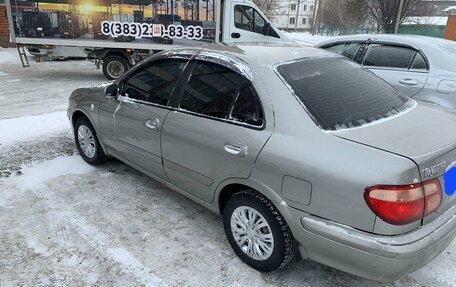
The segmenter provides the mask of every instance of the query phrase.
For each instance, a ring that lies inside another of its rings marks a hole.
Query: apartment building
[[[273,13],[269,13],[270,18],[274,25],[280,29],[288,31],[306,31],[310,30],[316,2],[315,0],[277,0],[277,4],[275,9]]]

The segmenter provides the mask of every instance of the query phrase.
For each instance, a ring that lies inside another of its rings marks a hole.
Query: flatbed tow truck
[[[23,67],[29,66],[25,48],[31,54],[41,59],[50,60],[71,57],[83,57],[94,61],[96,68],[102,68],[105,77],[111,80],[118,78],[138,62],[154,53],[176,47],[201,45],[211,43],[215,45],[228,45],[246,42],[293,42],[290,38],[275,27],[255,4],[248,0],[165,0],[93,0],[6,0],[7,14],[10,27],[11,42],[16,44]]]

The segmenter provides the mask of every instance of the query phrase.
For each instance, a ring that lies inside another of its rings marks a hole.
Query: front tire
[[[261,272],[268,272],[273,271],[286,265],[295,257],[294,240],[290,229],[282,216],[272,202],[261,194],[253,190],[245,190],[234,195],[229,199],[224,208],[223,215],[224,229],[230,245],[243,262]]]
[[[100,144],[98,140],[94,129],[92,125],[89,120],[85,117],[81,117],[76,120],[74,128],[74,133],[76,145],[79,152],[82,158],[88,163],[92,165],[98,165],[105,162],[107,159],[107,157],[103,151]]]

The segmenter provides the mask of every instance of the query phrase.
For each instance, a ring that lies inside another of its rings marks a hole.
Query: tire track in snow
[[[84,245],[90,246],[94,254],[102,257],[106,257],[110,258],[118,264],[122,272],[130,275],[134,277],[140,282],[146,286],[166,286],[162,279],[155,275],[152,270],[142,264],[136,257],[123,247],[114,247],[108,236],[101,231],[95,226],[91,224],[80,214],[75,211],[67,204],[66,204],[53,193],[46,188],[32,189],[32,192],[43,200],[48,210],[49,220],[53,226],[52,227],[57,237],[57,242],[61,248],[67,248],[70,246],[77,246],[76,251],[80,248],[77,243],[73,241],[69,235],[69,231],[73,230],[84,239]],[[97,269],[97,262],[92,267],[92,271]]]
[[[89,267],[90,272],[102,269],[104,261],[111,260],[119,270],[116,274],[123,274],[135,279],[135,283],[146,286],[167,286],[164,282],[122,245],[117,247],[114,241],[79,213],[75,211],[71,204],[66,204],[64,200],[60,199],[56,193],[45,185],[60,176],[67,176],[71,174],[82,175],[94,169],[81,161],[79,157],[72,157],[64,156],[23,168],[24,174],[18,177],[4,179],[12,183],[25,192],[30,192],[39,199],[39,203],[47,216],[47,221],[50,226],[52,240],[55,244],[46,252],[36,252],[45,257],[53,256],[67,266],[72,267],[84,267],[84,269],[76,269],[72,272],[83,272]],[[53,272],[51,279],[61,285],[67,285],[72,283],[64,281],[68,278],[58,272]],[[99,275],[95,273],[85,273],[80,275],[86,275],[88,281],[92,281]],[[32,243],[36,239],[27,234],[22,234],[23,238],[28,238],[28,243]],[[41,248],[32,248],[36,251],[45,250]]]

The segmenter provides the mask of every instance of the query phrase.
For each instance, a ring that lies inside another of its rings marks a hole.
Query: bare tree
[[[385,33],[393,33],[396,23],[400,4],[400,0],[365,0],[370,13],[375,20]],[[413,12],[417,4],[423,0],[404,0],[403,5],[402,12],[400,16],[400,23]]]
[[[269,18],[273,17],[274,15],[278,14],[279,5],[279,1],[277,0],[253,0],[253,1],[265,15]]]
[[[322,0],[321,3],[320,17],[319,22],[325,26],[333,29],[337,29],[341,31],[345,31],[349,29],[362,27],[365,23],[368,16],[368,11],[365,0]]]

